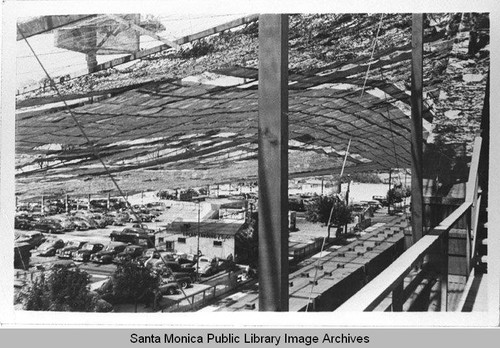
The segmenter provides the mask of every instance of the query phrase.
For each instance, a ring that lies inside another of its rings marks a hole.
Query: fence
[[[478,176],[482,138],[477,137],[474,144],[474,152],[470,169],[465,201],[437,226],[406,251],[377,277],[364,287],[349,300],[340,307],[338,311],[354,312],[363,311],[372,311],[385,299],[392,294],[392,311],[402,311],[404,303],[411,295],[416,286],[416,282],[421,281],[422,277],[417,277],[404,287],[406,277],[418,266],[424,265],[422,271],[428,269],[438,273],[440,284],[440,311],[448,311],[448,267],[449,233],[452,228],[463,222],[462,217],[466,217],[467,224],[466,229],[466,267],[469,274],[474,262],[477,239],[475,235],[478,228],[478,217],[481,198]]]

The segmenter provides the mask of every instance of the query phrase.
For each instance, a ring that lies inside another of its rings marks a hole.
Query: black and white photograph
[[[59,322],[61,313],[73,323],[87,322],[83,314],[94,314],[109,324],[114,317],[167,319],[170,324],[187,312],[192,317],[231,323],[231,317],[246,316],[257,324],[264,312],[288,312],[297,325],[307,325],[300,316],[311,312],[322,318],[373,315],[394,319],[394,313],[417,314],[408,323],[432,324],[426,319],[470,315],[461,325],[483,324],[499,311],[498,262],[491,245],[498,246],[492,224],[490,158],[490,81],[492,19],[488,11],[373,11],[373,7],[358,11],[247,11],[209,12],[171,11],[166,7],[88,9],[23,14],[16,11],[10,27],[4,24],[2,38],[11,46],[1,54],[15,70],[3,75],[2,138],[2,216],[3,250],[9,249],[2,273],[12,320],[36,323],[41,313],[46,323]],[[389,325],[404,325],[405,321],[389,319]]]

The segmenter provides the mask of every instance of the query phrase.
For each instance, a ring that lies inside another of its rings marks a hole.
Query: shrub
[[[96,311],[97,297],[93,296],[88,288],[90,277],[87,273],[79,270],[63,267],[46,273],[42,273],[31,285],[27,285],[21,292],[17,301],[22,302],[24,310],[43,311],[72,311],[91,312]]]

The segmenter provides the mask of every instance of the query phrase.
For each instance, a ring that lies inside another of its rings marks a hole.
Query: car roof
[[[62,242],[60,241],[65,242],[62,239],[58,238],[48,238],[50,239],[46,239],[43,244],[49,244],[51,243]]]
[[[37,231],[23,231],[22,233],[21,231],[21,236],[25,236],[28,237],[32,236],[43,235],[41,232]]]
[[[63,266],[67,266],[76,265],[73,260],[59,260],[54,262],[49,266],[52,267]]]
[[[127,243],[119,242],[111,242],[106,245],[108,246],[123,246],[121,245],[127,246]]]
[[[145,248],[139,245],[127,245],[127,248],[132,249],[143,249]]]

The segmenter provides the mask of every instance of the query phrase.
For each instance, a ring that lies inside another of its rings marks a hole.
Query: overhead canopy
[[[169,81],[147,85],[99,102],[78,107],[72,110],[112,172],[121,172],[144,168],[165,169],[206,169],[223,166],[233,162],[256,159],[257,153],[257,91],[255,82],[233,87],[224,87]],[[393,167],[408,167],[410,163],[409,142],[410,134],[409,117],[390,103],[398,100],[377,89],[370,88],[361,96],[359,89],[341,90],[343,86],[318,88],[296,89],[290,91],[289,113],[290,121],[290,149],[316,152],[332,157],[331,163],[325,163],[325,167],[334,167],[341,164],[348,142],[352,139],[347,165],[383,170]],[[18,177],[41,175],[46,178],[63,175],[67,178],[105,175],[104,171],[67,110],[31,115],[17,116],[17,152],[33,155],[44,155],[18,166]],[[404,93],[399,92],[396,97],[408,98]],[[386,85],[382,88],[397,91],[394,87]]]
[[[257,124],[258,120],[257,89],[257,69],[233,65],[207,70],[201,75],[143,83],[113,92],[114,96],[86,105],[73,107],[72,111],[111,172],[117,174],[121,183],[135,189],[179,187],[198,187],[206,184],[242,180],[255,180],[257,173]],[[349,140],[351,144],[346,166],[348,172],[410,167],[410,114],[408,84],[411,49],[407,44],[376,52],[372,57],[365,56],[331,64],[309,72],[290,70],[289,117],[289,171],[291,177],[298,176],[339,173]],[[106,173],[68,111],[60,106],[49,110],[18,110],[16,117],[16,176],[25,193],[44,182],[50,182],[66,191],[70,182],[95,181]],[[430,79],[426,81],[427,105],[440,94],[442,78],[453,43],[441,34],[427,36],[424,65]],[[434,115],[426,108],[424,116],[428,126]],[[113,189],[110,183],[105,189]]]

